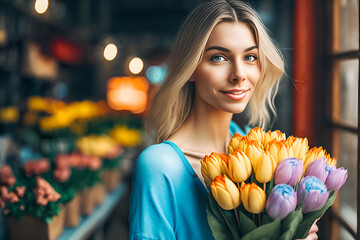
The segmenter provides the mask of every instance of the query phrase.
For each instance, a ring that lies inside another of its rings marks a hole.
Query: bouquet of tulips
[[[211,191],[206,208],[209,225],[215,239],[291,239],[305,238],[310,228],[316,219],[320,218],[333,203],[336,197],[336,193],[346,181],[348,173],[344,168],[336,168],[336,159],[330,157],[322,147],[315,147],[309,150],[307,138],[298,138],[291,136],[286,138],[285,134],[277,130],[265,132],[260,128],[255,128],[250,130],[246,136],[236,134],[231,138],[228,148],[228,154],[222,153],[212,153],[201,160],[201,171],[205,182]]]

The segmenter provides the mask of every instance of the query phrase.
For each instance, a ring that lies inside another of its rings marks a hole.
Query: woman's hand
[[[316,224],[317,220],[316,220],[311,227],[309,231],[308,236],[304,239],[302,240],[317,240],[318,238],[317,233],[319,229],[317,225]]]

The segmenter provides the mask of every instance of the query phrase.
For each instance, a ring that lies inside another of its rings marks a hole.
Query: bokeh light
[[[48,9],[49,4],[48,0],[36,0],[35,3],[35,10],[37,13],[42,14]]]
[[[154,84],[158,84],[163,82],[167,71],[166,66],[151,66],[147,68],[146,72],[146,76],[149,81]]]
[[[140,73],[142,70],[144,65],[142,59],[141,59],[137,57],[136,57],[132,59],[129,64],[129,68],[131,72],[131,73],[136,74]]]
[[[109,61],[111,61],[116,57],[118,50],[116,46],[117,45],[111,44],[109,44],[105,47],[104,52],[104,58]]]

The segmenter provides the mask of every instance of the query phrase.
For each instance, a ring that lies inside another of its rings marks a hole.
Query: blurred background
[[[137,155],[145,146],[143,121],[151,104],[151,100],[164,79],[167,69],[166,62],[176,34],[181,24],[193,9],[206,0],[35,0],[0,0],[0,170],[0,180],[14,187],[6,191],[13,191],[19,199],[10,206],[4,207],[0,218],[0,239],[23,238],[12,233],[13,229],[40,229],[50,239],[127,239],[128,229],[127,219],[132,167]],[[360,133],[358,126],[359,92],[359,0],[248,0],[250,4],[258,11],[272,38],[284,56],[286,67],[286,74],[281,81],[280,89],[275,101],[277,112],[269,129],[278,129],[289,135],[308,138],[310,147],[323,146],[334,157],[338,159],[338,165],[350,169],[347,183],[341,190],[333,207],[320,221],[319,239],[360,239],[359,228],[359,155],[358,140]],[[45,181],[48,193],[44,198],[45,203],[34,202],[33,195],[21,194],[20,187],[25,186],[37,189],[41,184],[40,178]],[[79,216],[55,218],[63,215],[65,207],[82,199],[94,199],[92,206],[70,208],[69,212],[79,212]],[[30,214],[45,221],[40,227],[25,217]],[[23,218],[30,223],[25,227],[5,216],[10,213],[13,219]],[[245,119],[240,114],[233,119],[241,124]],[[61,201],[56,201],[56,192],[62,195]],[[10,170],[2,166],[11,166]],[[65,225],[65,230],[59,227]]]

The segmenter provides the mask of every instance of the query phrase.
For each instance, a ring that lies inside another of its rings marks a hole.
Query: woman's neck
[[[212,152],[226,152],[230,138],[229,127],[232,117],[232,113],[225,112],[215,108],[204,107],[204,106],[194,104],[189,115],[183,124],[168,140],[175,142],[182,149],[210,154]]]

